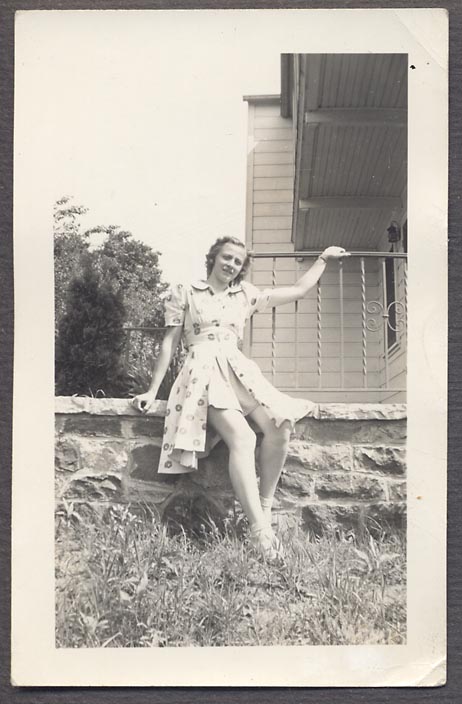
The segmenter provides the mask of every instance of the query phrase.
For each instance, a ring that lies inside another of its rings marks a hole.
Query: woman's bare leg
[[[239,411],[231,409],[217,409],[213,407],[208,408],[208,420],[224,440],[229,450],[229,474],[233,488],[251,527],[261,526],[265,524],[265,520],[260,502],[258,485],[255,466],[255,447],[256,439],[255,434],[249,426],[243,415]]]
[[[280,427],[276,427],[263,408],[258,407],[249,415],[257,424],[263,433],[263,438],[261,443],[259,455],[260,475],[260,487],[259,491],[261,499],[262,507],[265,517],[270,521],[271,513],[271,508],[277,485],[286,459],[291,430],[290,425],[288,421],[284,422]]]

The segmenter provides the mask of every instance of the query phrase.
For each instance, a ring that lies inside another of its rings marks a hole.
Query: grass
[[[283,565],[267,564],[253,554],[242,535],[243,522],[239,518],[230,520],[221,531],[212,523],[203,525],[202,534],[188,535],[184,529],[169,530],[148,507],[75,505],[64,503],[58,506],[56,528],[56,647],[124,647],[290,645],[400,644],[405,642],[406,617],[405,554],[403,537],[363,529],[357,534],[309,538],[301,529],[293,528],[282,534],[286,555]]]

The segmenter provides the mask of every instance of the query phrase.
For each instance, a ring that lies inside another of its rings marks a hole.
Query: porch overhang
[[[328,244],[336,244],[352,250],[376,250],[391,220],[399,219],[406,206],[407,114],[407,55],[380,55],[376,54],[326,55],[284,55],[281,64],[281,111],[284,116],[292,114],[295,133],[295,160],[292,238],[296,251],[322,249]]]

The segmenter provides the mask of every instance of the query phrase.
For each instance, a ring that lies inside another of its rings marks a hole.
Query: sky
[[[44,162],[47,192],[52,202],[66,194],[90,210],[82,220],[84,227],[116,224],[162,253],[161,264],[166,282],[187,280],[204,275],[204,254],[216,238],[229,233],[244,240],[247,136],[247,105],[244,94],[280,93],[280,51],[270,42],[265,50],[255,52],[250,30],[225,19],[224,13],[94,12],[23,12],[17,23],[19,48],[22,58],[18,71],[27,78],[28,95],[33,99],[35,141],[31,146],[36,158]]]

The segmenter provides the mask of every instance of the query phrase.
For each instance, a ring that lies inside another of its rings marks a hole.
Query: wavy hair
[[[245,253],[245,256],[242,268],[238,275],[233,279],[232,283],[236,284],[240,283],[245,276],[249,268],[252,258],[251,253],[247,251],[244,243],[235,237],[229,236],[223,236],[225,237],[218,238],[214,244],[212,245],[207,254],[205,263],[206,265],[207,277],[210,276],[214,266],[216,257],[217,255],[225,244],[231,244],[237,246],[242,247]]]

